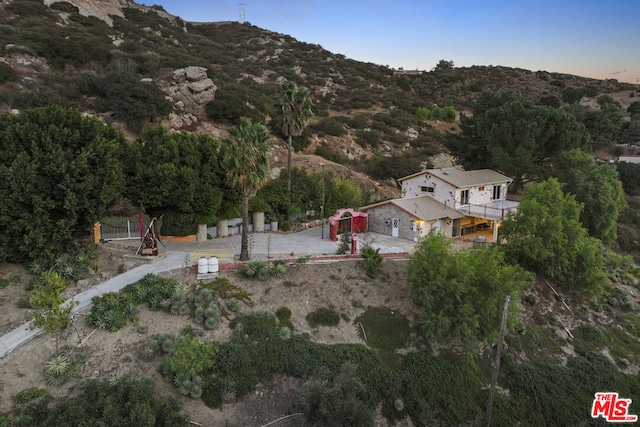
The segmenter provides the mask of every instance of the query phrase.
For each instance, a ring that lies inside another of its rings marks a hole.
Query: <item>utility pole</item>
[[[485,415],[485,426],[490,427],[491,423],[492,409],[494,398],[495,389],[497,385],[497,380],[502,348],[503,346],[504,338],[510,302],[510,296],[508,295],[505,299],[500,331],[499,336],[493,368],[490,392]]]
[[[322,215],[321,224],[321,238],[324,239],[324,219],[325,213],[324,215],[325,209],[325,185],[324,170],[325,164],[323,163],[319,163],[320,166],[321,164],[322,170],[322,200],[321,211]]]

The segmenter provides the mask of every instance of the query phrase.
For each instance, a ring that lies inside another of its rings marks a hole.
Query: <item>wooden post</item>
[[[485,415],[485,425],[488,427],[491,425],[492,408],[497,380],[500,361],[502,347],[503,347],[504,338],[510,302],[510,296],[508,295],[505,299],[500,331],[496,352],[495,360],[493,364],[493,371],[490,392]]]

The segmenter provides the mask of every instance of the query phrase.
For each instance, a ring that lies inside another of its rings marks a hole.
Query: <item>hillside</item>
[[[171,15],[158,6],[146,7],[127,0],[91,1],[12,0],[0,2],[0,110],[5,111],[53,103],[72,106],[100,117],[127,132],[131,140],[145,126],[161,124],[170,129],[212,134],[216,138],[223,137],[227,127],[243,115],[268,123],[275,135],[279,136],[277,97],[282,82],[291,81],[309,89],[315,115],[308,132],[296,142],[297,149],[309,157],[320,146],[325,147],[323,158],[348,165],[362,182],[366,182],[367,165],[376,155],[415,159],[409,166],[410,171],[424,165],[432,155],[445,151],[442,135],[457,129],[455,125],[417,120],[415,114],[418,107],[451,106],[458,112],[467,112],[482,91],[509,92],[535,102],[553,99],[561,101],[568,91],[577,91],[591,98],[602,94],[630,92],[632,85],[543,71],[532,71],[498,66],[451,68],[409,75],[375,64],[358,62],[328,51],[319,45],[301,42],[287,35],[236,22],[192,23]],[[306,157],[298,160],[297,165],[319,162],[323,159]],[[394,190],[394,185],[378,193],[378,197],[389,197]],[[280,156],[274,166],[283,166]]]

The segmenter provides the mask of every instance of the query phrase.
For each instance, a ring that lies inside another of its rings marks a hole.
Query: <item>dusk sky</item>
[[[165,10],[186,20],[195,22],[238,21],[240,16],[240,3],[245,3],[245,18],[247,22],[264,29],[289,35],[301,41],[320,45],[330,51],[359,61],[370,62],[395,68],[430,70],[442,59],[453,61],[456,67],[497,65],[572,74],[602,79],[614,78],[622,82],[636,83],[640,77],[640,0],[362,0],[245,0],[144,0],[142,4],[163,6]]]

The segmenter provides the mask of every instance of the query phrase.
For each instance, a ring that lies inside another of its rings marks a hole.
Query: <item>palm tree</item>
[[[250,119],[242,117],[238,126],[233,126],[228,129],[229,137],[225,139],[222,148],[222,165],[226,171],[226,177],[230,186],[237,188],[242,197],[242,225],[240,261],[249,261],[248,244],[248,220],[249,198],[254,195],[268,180],[270,147],[268,143],[271,135],[268,129],[262,123],[253,123]]]
[[[291,175],[292,137],[301,135],[308,120],[312,115],[311,104],[307,88],[302,88],[298,89],[293,81],[282,86],[281,91],[280,102],[282,110],[282,128],[283,134],[288,138],[288,159],[287,163],[288,183],[288,199],[287,216],[290,217],[291,199]]]

